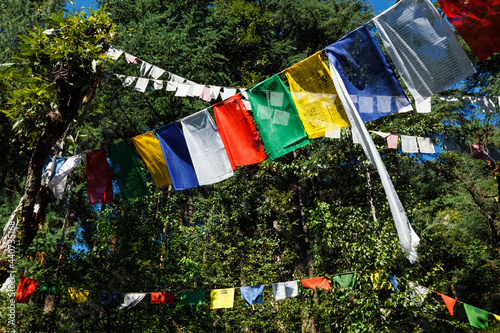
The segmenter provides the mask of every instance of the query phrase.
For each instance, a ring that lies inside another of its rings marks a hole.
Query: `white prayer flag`
[[[249,100],[246,100],[244,99],[242,100],[247,110],[251,110],[252,108],[251,109],[251,104]]]
[[[123,83],[123,87],[126,87],[130,85],[135,81],[136,77],[128,76],[127,76],[124,81]]]
[[[175,96],[178,97],[186,97],[189,90],[191,86],[190,84],[180,83],[178,83],[177,91],[176,92]]]
[[[406,300],[409,301],[409,305],[412,306],[421,306],[425,300],[426,296],[431,292],[427,288],[410,281],[408,284]],[[405,306],[407,303],[405,300]]]
[[[150,72],[150,76],[155,79],[157,79],[166,71],[156,66],[152,66],[152,68]]]
[[[124,303],[119,305],[118,304],[117,311],[124,310],[131,308],[138,304],[142,299],[144,299],[147,294],[148,293],[126,293],[124,296]]]
[[[430,138],[418,137],[417,138],[418,145],[419,147],[420,153],[433,154],[435,153],[435,148]]]
[[[143,77],[148,73],[152,66],[153,65],[143,61],[141,65],[140,72],[140,76]]]
[[[135,90],[144,93],[148,85],[149,81],[149,79],[145,78],[138,78],[136,85],[134,89]]]
[[[234,88],[224,87],[222,92],[221,90],[221,96],[222,100],[224,100],[236,94],[237,90],[238,89]]]
[[[193,87],[193,91],[192,93],[194,97],[201,97],[202,94],[205,86],[204,85],[196,84]]]
[[[173,74],[171,74],[170,81],[172,82],[183,83],[187,80],[177,75]]]
[[[412,136],[409,136],[401,135],[401,139],[402,151],[404,153],[419,153],[418,147],[417,145],[417,141],[416,137]]]
[[[176,82],[168,81],[167,84],[166,91],[177,91],[178,86],[178,82]]]
[[[407,256],[411,263],[417,262],[418,257],[417,248],[420,240],[418,236],[414,231],[410,224],[404,209],[395,190],[390,177],[388,173],[377,149],[364,123],[358,113],[349,95],[340,75],[334,66],[330,65],[330,70],[335,87],[344,107],[350,123],[352,127],[356,127],[361,139],[361,144],[366,155],[370,161],[378,170],[387,198],[395,224],[397,231],[401,247]]]
[[[83,154],[72,156],[66,159],[66,160],[62,166],[54,176],[48,183],[47,185],[57,199],[61,199],[64,192],[67,179],[68,176],[71,172],[82,160],[85,156],[84,152]]]
[[[216,86],[212,86],[210,87],[211,91],[211,95],[212,99],[217,99],[219,95],[221,88],[222,87]]]
[[[492,98],[488,97],[484,96],[486,97],[482,97],[478,98],[478,105],[482,113],[492,113],[496,111],[496,107],[494,102]]]
[[[219,182],[233,176],[233,170],[215,123],[206,109],[180,120],[183,129],[186,142],[200,186],[201,185],[207,185]]]
[[[439,99],[440,99],[447,102],[455,102],[459,101],[459,99],[455,97],[439,97]]]
[[[244,99],[249,100],[248,94],[246,90],[247,89],[240,89],[242,88],[239,89]]]
[[[185,82],[189,85],[189,88],[186,94],[186,96],[190,97],[194,97],[195,96],[194,93],[194,88],[196,84],[190,81]]]
[[[325,137],[330,138],[340,139],[341,137],[341,130],[340,126],[335,126],[329,126],[325,131]]]
[[[112,58],[113,60],[117,60],[123,52],[123,51],[113,47],[112,45],[107,52],[106,55],[106,56]]]
[[[283,299],[290,297],[297,297],[299,294],[297,281],[288,281],[290,282],[273,283],[272,286],[275,301]]]
[[[163,82],[165,81],[161,80],[151,80],[153,81],[153,85],[155,90],[159,90],[163,89]]]
[[[460,43],[450,28],[433,5],[429,0],[402,0],[381,14],[373,18],[385,46],[400,75],[415,99],[416,103],[421,103],[424,99],[428,98],[474,74],[475,70]]]
[[[416,109],[417,113],[430,113],[431,111],[431,99],[430,97],[426,99],[419,103],[416,103]]]
[[[382,132],[376,131],[370,131],[370,132],[382,137],[383,138],[387,138],[391,133]]]

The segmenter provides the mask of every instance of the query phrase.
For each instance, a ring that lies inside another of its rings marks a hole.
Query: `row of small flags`
[[[195,290],[197,291],[123,293],[123,303],[120,303],[120,294],[114,293],[99,293],[97,298],[100,304],[107,310],[114,308],[118,311],[131,309],[145,299],[150,294],[150,304],[173,304],[178,296],[178,303],[182,305],[200,305],[205,304],[206,290]],[[500,316],[482,309],[473,306],[410,281],[407,286],[407,294],[405,304],[412,306],[421,306],[428,294],[435,293],[441,297],[451,316],[453,315],[456,302],[462,303],[471,326],[482,329],[487,329],[490,314],[500,322]],[[210,290],[210,309],[233,308],[236,288],[240,290],[240,294],[246,305],[253,307],[262,304],[264,290],[267,285],[257,285],[248,287],[215,289]],[[274,301],[299,296],[299,280],[305,289],[315,289],[332,290],[331,284],[325,276],[315,278],[296,280],[271,284]],[[35,291],[39,291],[43,293],[56,295],[62,293],[63,287],[45,283],[38,289],[38,281],[21,275],[15,295],[15,303],[29,303]],[[372,269],[369,274],[375,290],[388,289],[394,289],[395,292],[399,292],[398,283],[395,277],[388,282],[381,278],[382,274],[380,269]],[[350,272],[332,276],[333,281],[337,288],[348,291],[345,297],[351,293],[356,281],[356,274]],[[71,287],[66,290],[71,301],[75,304],[81,305],[88,301],[90,291]]]

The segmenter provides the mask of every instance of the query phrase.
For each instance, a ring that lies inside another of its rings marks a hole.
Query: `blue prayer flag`
[[[325,51],[331,64],[337,69],[356,108],[363,122],[375,120],[408,107],[410,103],[383,53],[364,25],[347,34],[336,42],[327,47]]]
[[[259,286],[244,287],[240,287],[240,289],[241,295],[243,299],[247,304],[249,306],[253,304],[262,304],[263,291],[265,286],[266,285],[257,285]]]
[[[185,140],[184,135],[176,122],[174,122],[155,130],[158,137],[169,172],[173,187],[175,191],[189,189],[199,185],[190,154]]]

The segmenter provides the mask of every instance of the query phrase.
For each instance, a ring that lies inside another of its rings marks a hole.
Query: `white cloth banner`
[[[297,297],[299,294],[297,281],[288,281],[290,282],[273,283],[272,286],[275,301],[283,299],[290,297]]]
[[[124,303],[119,305],[118,306],[116,310],[118,311],[123,310],[125,310],[133,307],[139,303],[142,299],[144,299],[147,294],[148,293],[126,293],[124,296]]]
[[[114,60],[117,60],[123,52],[123,51],[113,47],[112,45],[107,52],[106,55]]]
[[[405,153],[419,153],[418,147],[417,145],[417,141],[416,137],[412,136],[409,136],[401,135],[401,140],[402,152]]]
[[[228,157],[215,123],[206,109],[180,120],[183,129],[186,142],[200,186],[201,185],[207,185],[219,182],[233,176],[233,171]]]
[[[85,152],[83,154],[72,156],[66,159],[64,163],[53,178],[47,183],[49,188],[57,199],[61,199],[65,189],[67,178],[70,173],[82,160],[85,156]]]
[[[418,145],[419,147],[420,153],[433,154],[435,153],[435,148],[430,138],[418,137],[417,138]]]
[[[429,0],[402,0],[381,14],[375,17],[374,21],[389,55],[394,63],[397,70],[410,91],[414,97],[417,104],[475,73],[475,70],[460,43],[450,28],[433,5]]]
[[[153,65],[151,70],[150,72],[150,76],[155,79],[158,79],[162,74],[166,72],[166,71],[158,67]]]
[[[148,85],[149,81],[149,79],[145,78],[138,78],[137,82],[134,89],[136,91],[142,92],[144,93]]]
[[[143,61],[141,65],[140,72],[140,76],[143,77],[147,74],[153,65]]]
[[[395,224],[397,231],[401,247],[407,256],[411,263],[417,262],[418,258],[417,248],[420,240],[418,236],[414,231],[410,224],[403,207],[395,190],[389,175],[378,151],[365,125],[357,112],[355,107],[338,72],[334,66],[330,66],[330,70],[335,87],[344,107],[349,120],[352,127],[356,127],[361,139],[361,144],[366,155],[372,164],[378,170],[387,198]]]

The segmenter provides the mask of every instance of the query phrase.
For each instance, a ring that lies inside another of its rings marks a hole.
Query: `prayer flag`
[[[298,290],[298,286],[297,281],[288,281],[290,282],[273,283],[272,286],[275,301],[283,299],[290,297],[295,297],[299,295]]]
[[[484,61],[492,54],[500,50],[500,37],[498,33],[500,30],[500,22],[498,18],[500,14],[500,0],[473,0],[469,1],[455,0],[438,0],[439,5],[450,22],[454,27],[480,61]]]
[[[419,153],[418,147],[417,144],[417,138],[413,136],[411,136],[401,135],[401,139],[402,151],[404,153]]]
[[[317,53],[285,70],[286,76],[288,80],[292,97],[309,138],[313,139],[324,136],[327,129],[334,127],[345,127],[349,125],[344,109],[340,101],[337,97],[337,93],[331,79],[330,72],[321,58],[321,52]]]
[[[475,70],[457,38],[429,0],[402,0],[381,14],[374,18],[374,22],[390,57],[403,80],[414,97],[417,104],[451,86],[474,74]]]
[[[47,186],[50,188],[53,194],[57,199],[61,199],[61,198],[64,193],[65,188],[68,175],[72,172],[75,167],[82,161],[86,154],[80,154],[67,158],[63,165],[50,181],[49,181]]]
[[[240,292],[243,299],[248,306],[255,304],[262,304],[263,292],[265,285],[257,285],[259,286],[241,287],[240,288]]]
[[[457,300],[448,296],[438,293],[442,298],[447,308],[452,316],[454,315],[454,312],[453,312],[455,304],[457,301]]]
[[[309,140],[294,104],[289,91],[277,74],[270,78],[256,85],[247,91],[252,106],[253,114],[260,132],[263,143],[269,159],[273,160],[308,144],[313,141]]]
[[[386,139],[388,147],[389,148],[393,149],[397,149],[398,147],[399,135],[397,134],[390,134]]]
[[[397,282],[397,278],[395,274],[390,274],[389,276],[389,280],[391,284],[393,289],[397,292],[399,292],[398,287],[399,283]]]
[[[167,82],[166,91],[177,91],[178,87],[178,83],[177,82],[173,82],[169,81]]]
[[[147,74],[153,65],[143,61],[141,65],[140,72],[140,76],[143,77]]]
[[[426,288],[415,283],[410,281],[408,284],[408,290],[407,288],[408,296],[409,301],[410,299],[409,305],[412,306],[421,306],[423,302],[424,302],[427,295],[430,291]]]
[[[229,288],[225,289],[219,289],[211,290],[211,303],[210,308],[212,309],[225,308],[231,308],[233,307],[234,299],[234,294],[235,288]]]
[[[46,293],[48,294],[57,295],[61,293],[63,291],[64,287],[59,285],[55,285],[51,283],[46,283],[46,282],[42,284],[41,291]]]
[[[227,154],[215,123],[206,109],[180,120],[183,129],[186,142],[193,163],[194,169],[200,185],[207,185],[219,182],[233,176],[233,171]]]
[[[255,164],[260,162],[266,158],[260,139],[251,119],[239,95],[234,95],[214,105],[213,106],[214,114],[218,130],[223,143],[232,166],[233,170],[238,166]]]
[[[55,156],[48,156],[45,161],[44,164],[42,171],[42,184],[47,184],[59,171],[64,164],[67,158]]]
[[[123,87],[126,87],[130,85],[134,82],[137,77],[127,76],[126,77],[123,83]]]
[[[111,164],[111,169],[119,187],[121,193],[126,200],[143,196],[149,195],[150,193],[143,175],[140,169],[136,159],[127,141],[123,141],[108,148],[108,154]]]
[[[131,308],[135,306],[143,299],[144,299],[147,294],[148,293],[126,293],[124,296],[124,303],[119,305],[118,304],[117,311],[130,309]]]
[[[310,279],[305,279],[301,280],[302,285],[306,288],[313,289],[319,288],[320,289],[324,289],[331,290],[331,286],[328,280],[323,276],[323,277],[312,278]]]
[[[162,69],[153,65],[151,70],[150,72],[150,76],[155,79],[158,79],[164,72],[165,74],[165,70]]]
[[[89,293],[89,290],[82,290],[77,288],[71,287],[68,288],[68,293],[72,302],[78,304],[84,303],[87,302],[88,297]]]
[[[151,293],[151,304],[171,303],[174,303],[174,297],[175,293],[173,292],[155,292]]]
[[[136,85],[134,89],[135,90],[144,93],[148,85],[149,81],[149,79],[145,78],[138,78]]]
[[[163,153],[164,158],[168,167],[171,180],[175,191],[188,189],[199,186],[191,157],[185,140],[184,135],[176,122],[174,122],[156,129],[156,131]]]
[[[458,143],[458,144],[460,147],[460,149],[462,153],[470,155],[472,153],[471,151],[471,147],[469,143]]]
[[[180,304],[183,305],[190,305],[188,304],[195,305],[199,305],[203,304],[204,301],[205,291],[182,291],[180,295]]]
[[[435,153],[435,149],[433,144],[430,138],[418,137],[417,138],[418,145],[419,147],[420,153],[433,154]]]
[[[500,316],[495,314],[493,314],[494,318],[499,321],[500,321]]]
[[[237,90],[238,89],[234,88],[224,87],[222,91],[220,92],[222,100],[224,100],[236,94]]]
[[[131,64],[130,63],[136,64],[137,63],[137,59],[136,57],[125,52],[125,58],[127,62],[127,63]]]
[[[354,103],[361,117],[364,122],[375,120],[409,106],[410,102],[396,78],[392,69],[379,46],[369,32],[365,25],[347,34],[336,42],[327,47],[325,51],[330,62],[335,66],[343,80],[349,95],[357,97],[358,103]]]
[[[499,149],[495,147],[490,147],[488,146],[486,147],[489,159],[490,160],[494,162],[500,162],[500,153]]]
[[[189,90],[191,86],[190,84],[180,83],[178,83],[177,86],[177,90],[174,96],[179,97],[186,97],[188,94]]]
[[[207,102],[210,102],[212,98],[211,95],[211,91],[210,87],[204,85],[202,93],[199,98]]]
[[[119,296],[118,294],[110,293],[101,293],[100,296],[100,304],[106,309],[112,308],[116,308],[119,304]]]
[[[16,303],[29,303],[30,300],[37,286],[38,282],[39,281],[23,276],[21,276],[18,284],[15,296],[15,299]]]
[[[123,52],[123,51],[113,47],[114,46],[110,46],[110,47],[106,53],[106,56],[112,58],[113,60],[117,60]]]
[[[464,308],[466,312],[470,325],[477,328],[483,329],[487,329],[488,327],[488,316],[489,312],[486,311],[475,307],[468,304],[464,303]]]
[[[431,103],[432,99],[430,97],[425,99],[419,103],[416,103],[416,109],[417,113],[430,113],[431,111]]]
[[[335,275],[332,277],[335,282],[341,287],[344,288],[348,288],[352,289],[355,285],[356,277],[355,273],[349,273],[345,274],[341,274]]]
[[[160,143],[154,136],[152,132],[148,132],[132,138],[132,141],[139,154],[144,161],[150,173],[157,188],[172,184],[169,173],[162,151]]]
[[[340,75],[337,71],[335,66],[330,66],[333,81],[343,104],[351,126],[357,128],[357,132],[361,137],[361,144],[366,155],[371,164],[377,168],[383,185],[395,224],[397,231],[401,247],[412,264],[418,259],[417,247],[420,240],[418,236],[414,231],[410,224],[403,207],[395,190],[390,177],[381,158],[379,153],[366,127],[358,113],[344,85]]]
[[[460,147],[454,139],[447,139],[443,140],[443,146],[445,150],[449,152],[452,151],[459,151],[460,149]]]
[[[370,132],[382,137],[382,138],[386,138],[392,133],[388,133],[376,131],[370,131]]]
[[[219,86],[210,86],[211,92],[210,90],[211,98],[213,99],[217,99],[220,93],[221,87]]]
[[[370,275],[370,279],[373,285],[373,288],[377,290],[387,289],[391,289],[392,285],[388,279],[388,275],[384,268],[380,267],[377,268],[369,270]]]
[[[112,203],[113,199],[113,195],[112,180],[110,168],[106,158],[106,154],[104,149],[100,149],[86,153],[87,162],[86,160],[86,174],[88,198],[90,204],[108,203]]]
[[[472,154],[474,159],[480,159],[486,161],[488,161],[489,160],[488,155],[484,146],[476,144],[471,144],[470,147],[471,145]]]
[[[153,85],[155,90],[159,90],[163,89],[163,82],[165,81],[161,80],[151,80],[153,81]]]

